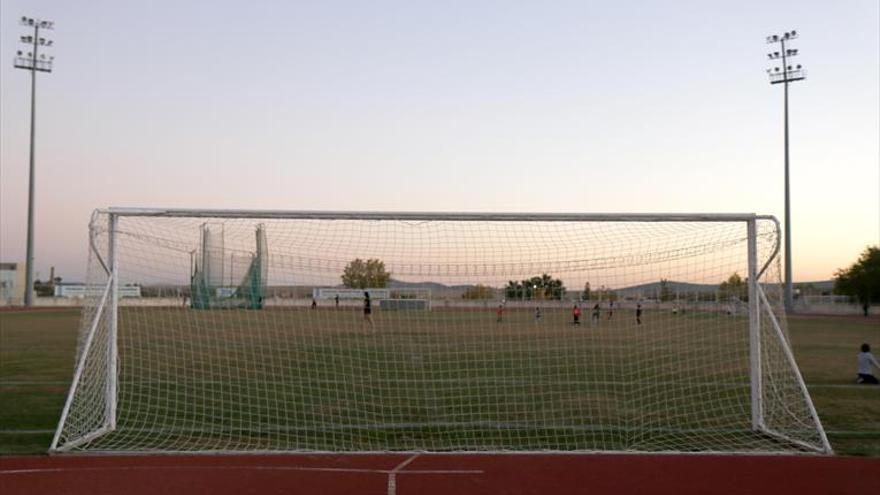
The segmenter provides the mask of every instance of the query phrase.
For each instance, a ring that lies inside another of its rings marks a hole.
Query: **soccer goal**
[[[83,308],[74,376],[51,447],[51,452],[385,452],[389,451],[536,452],[552,451],[826,453],[832,452],[793,355],[780,302],[779,225],[773,217],[750,214],[561,214],[230,211],[113,208],[95,211],[90,225],[88,283],[102,288]],[[356,293],[359,286],[431,294],[430,311],[390,307]],[[121,286],[141,286],[141,298],[119,298]]]

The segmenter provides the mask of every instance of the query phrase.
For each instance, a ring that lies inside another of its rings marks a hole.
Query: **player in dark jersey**
[[[364,305],[363,309],[364,321],[369,324],[370,328],[373,328],[372,311],[371,299],[369,294],[366,290],[364,293]]]
[[[641,321],[642,309],[641,304],[637,304],[636,313],[636,317],[637,325],[641,325]]]

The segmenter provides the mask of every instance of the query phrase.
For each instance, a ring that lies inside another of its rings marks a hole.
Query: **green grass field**
[[[378,314],[376,332],[366,331],[356,311],[269,310],[260,312],[122,308],[120,318],[121,373],[119,431],[104,439],[107,449],[144,441],[156,449],[180,446],[182,432],[188,447],[273,448],[280,444],[302,448],[368,450],[378,445],[494,448],[515,445],[527,434],[530,448],[635,448],[660,451],[682,440],[664,428],[677,421],[691,439],[711,449],[714,442],[748,443],[748,385],[742,381],[742,339],[724,340],[741,322],[701,316],[646,315],[648,323],[636,329],[624,311],[614,322],[595,329],[567,325],[567,312],[549,312],[539,327],[528,312],[512,313],[492,332],[474,333],[472,329],[493,316],[490,312],[432,312],[430,319],[405,312]],[[45,453],[59,417],[73,369],[79,311],[0,312],[0,454]],[[853,386],[855,359],[859,343],[867,341],[880,346],[877,319],[795,317],[788,321],[798,361],[832,444],[837,453],[880,456],[880,388]],[[604,428],[592,430],[558,428],[527,432],[472,423],[463,431],[454,421],[489,418],[493,424],[513,425],[541,421],[564,426],[585,415]],[[728,346],[729,362],[704,362],[700,346]],[[628,376],[607,375],[608,363],[623,359],[638,365],[621,367]],[[282,417],[304,430],[266,431],[265,425],[277,424]],[[246,369],[218,377],[226,363],[247,363]],[[426,393],[417,380],[449,383]],[[613,428],[615,424],[638,424],[647,434]],[[696,363],[687,374],[675,370],[682,359]],[[397,427],[374,428],[390,419],[400,423]],[[703,434],[698,426],[711,423],[716,430]],[[260,434],[247,433],[252,425],[263,425]],[[194,333],[195,338],[183,340],[180,332]],[[140,403],[137,412],[122,405]],[[719,423],[728,433],[718,438]],[[694,377],[693,369],[711,370]],[[327,432],[327,421],[340,425]],[[718,409],[730,414],[719,419]],[[583,380],[591,382],[586,395]]]

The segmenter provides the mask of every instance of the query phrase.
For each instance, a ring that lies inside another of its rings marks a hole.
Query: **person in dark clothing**
[[[364,305],[363,309],[364,321],[369,324],[370,328],[373,328],[372,311],[371,299],[369,293],[365,291],[364,294]]]

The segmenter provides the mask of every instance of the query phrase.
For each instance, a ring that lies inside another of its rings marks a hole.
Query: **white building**
[[[8,262],[0,263],[0,306],[22,305],[24,301],[25,285],[25,267],[23,263]]]
[[[57,297],[80,299],[88,297],[101,297],[106,287],[102,285],[68,284],[57,284],[54,288],[54,296]],[[137,298],[141,297],[141,288],[138,286],[118,286],[118,293],[119,297],[133,297]]]

